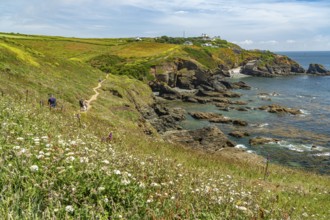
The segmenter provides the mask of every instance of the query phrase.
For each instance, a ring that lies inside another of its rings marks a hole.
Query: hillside
[[[269,164],[267,176],[263,176],[265,165],[262,158],[255,155],[248,156],[238,149],[230,148],[217,153],[208,153],[167,142],[141,113],[150,108],[155,102],[151,89],[147,83],[161,75],[170,75],[180,64],[186,68],[177,69],[181,77],[196,70],[206,73],[223,73],[232,68],[244,65],[256,59],[260,68],[281,63],[295,65],[293,61],[268,52],[246,51],[230,43],[221,41],[218,48],[174,44],[148,39],[137,41],[130,39],[85,39],[9,34],[2,33],[0,37],[0,115],[1,121],[0,176],[0,215],[8,219],[202,219],[326,219],[330,218],[329,207],[330,177]],[[99,79],[105,79],[99,91],[99,95],[88,112],[80,112],[78,102],[80,98],[89,99],[94,93],[93,88],[97,86]],[[58,100],[58,107],[55,111],[43,105],[51,92]],[[114,139],[107,143],[102,141],[112,130]]]

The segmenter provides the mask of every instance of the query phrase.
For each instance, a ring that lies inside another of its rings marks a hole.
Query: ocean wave
[[[324,152],[326,153],[322,153],[312,154],[312,156],[323,157],[330,157],[330,152]]]
[[[270,125],[267,123],[261,123],[259,124],[251,124],[252,127],[255,127],[262,128]]]
[[[315,151],[321,151],[325,149],[321,146],[317,146],[310,144],[305,144],[291,143],[287,141],[282,141],[284,140],[277,142],[277,144],[281,147],[286,148],[290,150],[298,152]]]
[[[304,109],[299,109],[299,110],[302,114],[302,116],[310,115],[311,113],[308,111]]]

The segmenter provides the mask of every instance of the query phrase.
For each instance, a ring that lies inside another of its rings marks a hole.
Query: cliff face
[[[243,66],[242,73],[245,74],[255,76],[271,77],[278,76],[282,76],[296,74],[300,74],[305,73],[305,72],[304,68],[300,66],[297,62],[293,61],[286,57],[278,55],[274,55],[274,59],[270,62],[265,62],[262,60],[253,60],[249,61],[246,65]]]
[[[189,89],[187,90],[195,89],[202,85],[209,86],[218,91],[222,91],[228,88],[222,83],[217,83],[222,79],[230,75],[230,68],[240,66],[242,67],[240,73],[253,76],[269,77],[282,76],[296,74],[301,74],[305,73],[305,69],[296,62],[287,57],[274,54],[270,54],[267,58],[261,56],[256,59],[248,60],[252,57],[248,57],[246,60],[242,60],[240,64],[232,66],[228,64],[219,64],[217,68],[209,69],[199,63],[198,60],[178,58],[174,61],[170,62],[165,62],[152,68],[151,72],[155,77],[156,81],[164,83],[171,87],[177,87],[181,89]]]

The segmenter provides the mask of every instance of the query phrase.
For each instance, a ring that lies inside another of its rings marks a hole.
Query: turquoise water
[[[306,169],[330,175],[330,76],[306,76],[296,76],[272,78],[267,78],[249,77],[241,79],[249,85],[252,86],[252,90],[236,90],[244,96],[236,100],[243,100],[248,102],[248,107],[255,108],[265,105],[276,104],[301,110],[305,114],[299,115],[280,115],[258,110],[250,110],[246,112],[231,110],[228,112],[220,110],[213,105],[192,104],[188,103],[181,105],[188,111],[197,111],[216,112],[231,118],[245,120],[250,124],[246,127],[234,127],[233,125],[221,124],[213,124],[220,128],[226,134],[233,130],[241,130],[250,132],[250,137],[239,139],[229,137],[238,144],[245,146],[249,152],[256,153],[265,156],[269,156],[273,162],[295,167]],[[249,138],[258,136],[262,136],[277,138],[281,140],[279,143],[274,143],[256,147],[249,145]],[[187,119],[181,125],[187,129],[195,129],[208,126],[212,123],[206,121],[196,120],[187,115]],[[297,56],[291,58],[302,57],[301,65],[307,65],[311,62],[306,61],[306,52],[291,52]],[[317,62],[330,67],[329,63],[330,59],[330,52],[322,52],[318,57],[328,54],[327,59],[324,57]],[[265,96],[264,93],[269,94]]]

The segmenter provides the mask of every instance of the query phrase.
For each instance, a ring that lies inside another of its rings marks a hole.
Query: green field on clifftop
[[[131,39],[85,39],[11,34],[1,33],[0,38],[0,195],[0,216],[4,219],[330,219],[330,177],[269,164],[269,176],[264,180],[265,161],[257,156],[246,157],[240,153],[209,154],[169,143],[162,139],[137,110],[153,103],[152,92],[147,83],[153,76],[149,68],[180,59],[189,60],[206,69],[211,69],[223,64],[231,68],[253,59],[261,58],[264,63],[273,62],[274,55],[270,52],[248,51],[238,48],[229,48],[232,44],[227,43],[222,47],[216,48],[160,43],[151,38],[138,41]],[[89,99],[94,93],[93,88],[98,85],[99,79],[105,80],[99,90],[99,95],[88,112],[80,112],[78,102],[80,98]],[[58,100],[58,109],[51,109],[43,105],[51,92]],[[102,141],[112,130],[114,139],[109,142]]]

